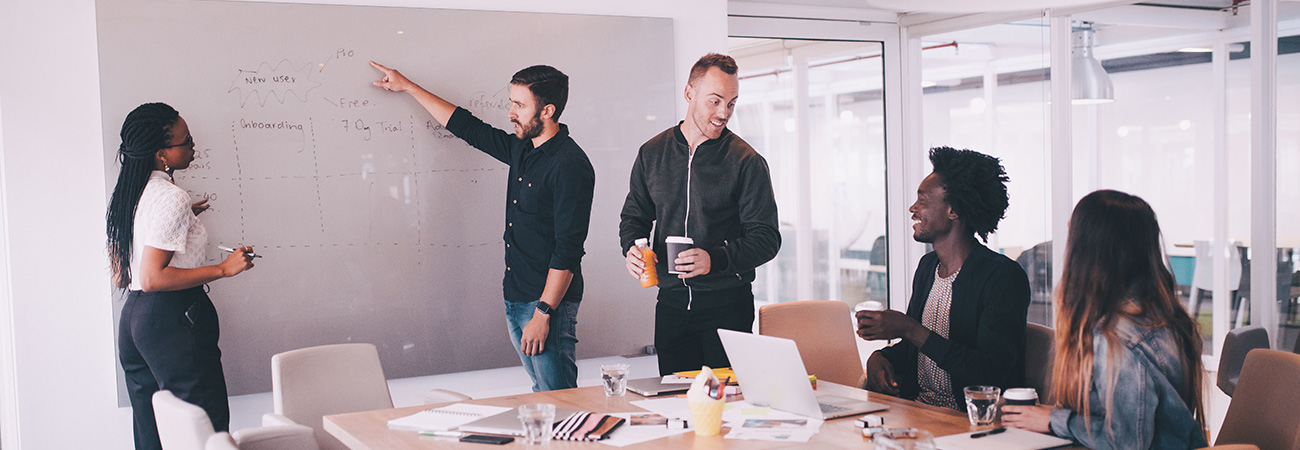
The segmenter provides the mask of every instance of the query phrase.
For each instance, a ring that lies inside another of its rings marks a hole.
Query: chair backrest
[[[1027,387],[1034,388],[1038,394],[1040,404],[1053,404],[1052,399],[1051,388],[1054,365],[1055,346],[1054,341],[1054,330],[1045,326],[1033,323],[1027,323],[1025,345],[1026,352],[1025,359],[1025,380]]]
[[[323,429],[323,416],[335,414],[392,408],[393,405],[376,347],[372,344],[352,343],[319,346],[295,350],[274,355],[272,359],[272,380],[274,412],[282,415],[297,423],[311,427],[321,448],[326,450],[347,448]]]
[[[1300,450],[1300,414],[1296,414],[1297,405],[1300,405],[1300,355],[1289,352],[1264,349],[1250,351],[1246,359],[1235,394],[1232,399],[1217,438],[1216,445],[1235,444],[1253,444],[1264,450]]]
[[[159,436],[163,449],[168,450],[203,450],[206,442],[215,432],[210,420],[205,411],[200,407],[181,400],[169,391],[165,390],[160,390],[153,395],[152,400]]]
[[[240,450],[229,433],[225,432],[221,432],[210,436],[206,442],[205,450]]]
[[[1261,348],[1266,349],[1270,348],[1268,333],[1262,326],[1249,326],[1234,329],[1229,331],[1225,339],[1220,358],[1217,376],[1217,386],[1228,396],[1233,396],[1247,354],[1252,350]]]
[[[857,386],[863,374],[863,368],[857,347],[852,312],[847,304],[839,301],[795,301],[761,306],[759,310],[759,334],[794,340],[808,373],[819,379],[849,386]]]

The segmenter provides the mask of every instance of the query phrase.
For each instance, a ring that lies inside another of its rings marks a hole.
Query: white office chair
[[[180,399],[166,389],[155,393],[152,399],[161,442],[164,450],[203,450],[207,448],[225,448],[211,446],[223,436],[235,448],[246,450],[318,450],[311,428],[294,424],[278,424],[235,431],[232,435],[228,433],[215,433],[210,420],[203,409]]]
[[[179,399],[168,390],[160,390],[155,393],[152,398],[159,437],[163,448],[167,450],[203,450],[207,439],[215,433],[212,424],[204,409]]]
[[[205,450],[241,450],[236,444],[234,440],[230,434],[225,432],[221,432],[210,436],[206,442]]]
[[[272,381],[274,412],[292,422],[308,426],[315,430],[315,436],[320,448],[327,450],[343,450],[348,448],[323,429],[323,417],[327,415],[392,408],[393,405],[376,347],[371,344],[351,343],[320,346],[294,350],[274,355],[272,359]]]
[[[433,404],[465,401],[472,400],[472,397],[455,391],[444,389],[435,388],[426,392],[424,399],[424,404]]]

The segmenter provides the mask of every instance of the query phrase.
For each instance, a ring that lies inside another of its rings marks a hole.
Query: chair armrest
[[[274,413],[265,413],[262,418],[262,426],[265,427],[286,426],[301,425],[282,415]]]
[[[319,450],[313,431],[310,427],[295,424],[293,425],[268,426],[245,429],[234,432],[232,435],[241,450]]]
[[[445,389],[434,388],[427,391],[424,400],[425,404],[433,404],[464,401],[472,400],[472,397],[459,392]]]

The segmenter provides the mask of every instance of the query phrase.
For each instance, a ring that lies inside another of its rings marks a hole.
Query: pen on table
[[[222,251],[232,253],[236,251],[236,249],[234,249],[222,246],[218,246],[218,249]],[[263,256],[258,255],[253,252],[248,252],[247,255],[254,258],[260,258]]]
[[[1006,428],[1002,427],[1000,427],[984,432],[976,433],[971,435],[970,438],[974,439],[976,438],[980,438],[1001,433],[1006,431]]]
[[[455,438],[465,437],[467,433],[456,431],[435,431],[425,430],[418,433],[423,436]]]

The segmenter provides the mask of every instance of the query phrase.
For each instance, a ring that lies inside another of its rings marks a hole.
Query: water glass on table
[[[974,426],[986,426],[991,425],[998,419],[999,405],[999,400],[1001,393],[1001,389],[995,386],[988,386],[976,385],[964,387],[965,399],[970,423]]]
[[[519,417],[521,421],[524,433],[523,441],[530,445],[547,445],[551,439],[552,431],[555,420],[555,405],[547,403],[524,404],[518,408]]]
[[[627,386],[627,377],[630,365],[621,363],[615,363],[613,364],[603,364],[600,366],[602,383],[606,397],[619,397],[625,395]]]

